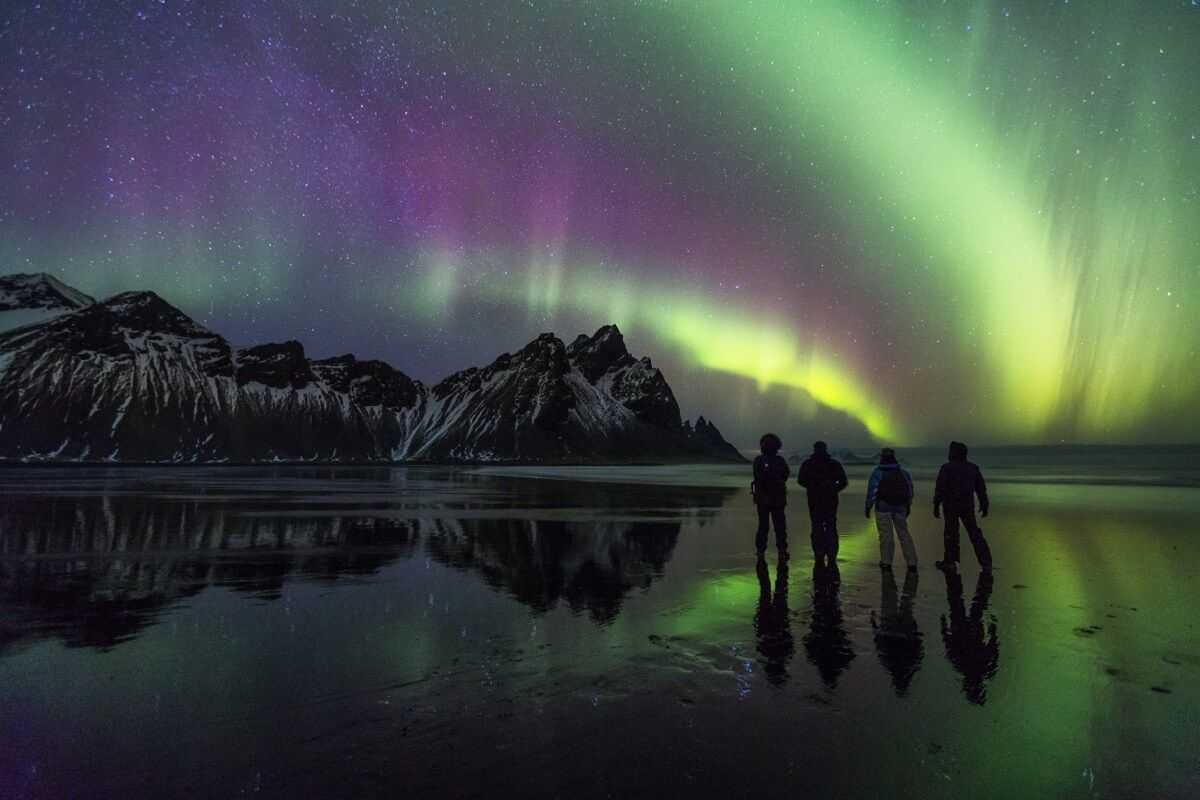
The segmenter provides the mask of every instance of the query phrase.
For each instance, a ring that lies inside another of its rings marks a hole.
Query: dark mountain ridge
[[[46,321],[62,314],[72,312],[94,303],[92,298],[67,286],[51,276],[43,273],[31,274],[18,273],[0,276],[0,332]]]
[[[488,366],[464,369],[429,387],[379,360],[360,361],[350,354],[313,361],[297,340],[236,348],[151,292],[128,292],[97,302],[45,276],[9,276],[22,279],[22,286],[51,287],[56,315],[0,334],[0,459],[30,461],[195,463],[284,461],[473,463],[478,462],[575,463],[743,460],[712,423],[699,418],[695,425],[681,420],[678,404],[662,373],[646,358],[633,358],[616,326],[603,326],[593,336],[580,335],[568,347],[554,334],[544,333],[515,353],[503,353]],[[10,291],[16,305],[47,294]]]

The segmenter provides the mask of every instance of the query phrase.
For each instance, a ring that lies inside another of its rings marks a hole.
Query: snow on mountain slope
[[[93,299],[44,273],[0,275],[0,332],[40,323],[93,304]]]
[[[292,461],[559,462],[741,459],[703,419],[694,427],[680,421],[678,405],[662,374],[646,359],[633,359],[614,325],[576,339],[569,348],[553,334],[543,334],[515,354],[503,354],[487,367],[463,370],[429,388],[380,361],[360,361],[349,355],[312,361],[295,340],[237,349],[151,292],[131,292],[79,307],[43,323],[0,333],[0,458],[30,460],[195,462]],[[69,305],[83,296],[37,281],[54,290],[58,305]]]

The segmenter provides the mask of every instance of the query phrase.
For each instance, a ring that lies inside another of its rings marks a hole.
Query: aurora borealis
[[[567,337],[616,321],[636,354],[653,354],[688,412],[710,415],[733,442],[749,445],[765,427],[791,437],[918,444],[954,437],[989,443],[1194,441],[1200,438],[1197,305],[1200,240],[1200,2],[1146,2],[717,2],[158,2],[8,3],[0,17],[0,271],[47,271],[94,295],[149,287],[238,344],[298,337],[315,356],[354,351],[428,380],[518,347],[546,329]]]

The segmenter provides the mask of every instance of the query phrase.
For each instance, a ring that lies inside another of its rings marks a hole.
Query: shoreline
[[[723,461],[553,462],[516,461],[510,462],[483,461],[479,462],[305,461],[221,462],[96,462],[16,461],[0,459],[0,474],[25,470],[101,471],[105,470],[128,471],[159,469],[183,472],[190,470],[258,470],[276,469],[291,471],[315,468],[336,470],[387,469],[408,469],[424,471],[461,471],[490,476],[568,482],[627,484],[643,482],[662,485],[690,486],[743,484],[749,464]],[[985,464],[988,484],[1009,486],[1112,487],[1174,489],[1200,489],[1200,475],[1124,475],[1118,474],[1070,475],[1006,474],[1014,468],[1008,465],[989,467]],[[715,483],[698,479],[686,468],[698,468],[714,472]],[[929,481],[936,473],[918,465],[912,471],[915,479]],[[852,473],[869,472],[870,465],[849,465]]]

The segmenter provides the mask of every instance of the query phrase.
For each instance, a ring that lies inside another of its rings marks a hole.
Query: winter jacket
[[[987,514],[989,501],[985,482],[979,467],[966,459],[968,450],[966,445],[959,442],[951,442],[948,460],[940,469],[937,478],[933,502],[935,513],[942,507],[952,511],[973,512],[975,508],[975,496],[978,496],[980,512]]]
[[[754,480],[752,486],[756,505],[766,508],[782,508],[786,506],[786,482],[790,475],[790,468],[785,459],[777,454],[767,455],[763,454],[756,457],[753,463]]]
[[[908,513],[911,507],[914,492],[911,474],[897,463],[890,463],[877,465],[872,472],[868,484],[865,508],[868,512],[872,509],[886,513]],[[890,503],[878,497],[878,490],[886,472],[897,470],[902,474],[907,486],[907,501],[901,504]]]
[[[848,486],[848,479],[841,463],[827,455],[823,456],[815,454],[803,461],[798,473],[798,483],[807,489],[807,497],[810,511],[825,512],[835,512],[838,507],[838,494]]]

